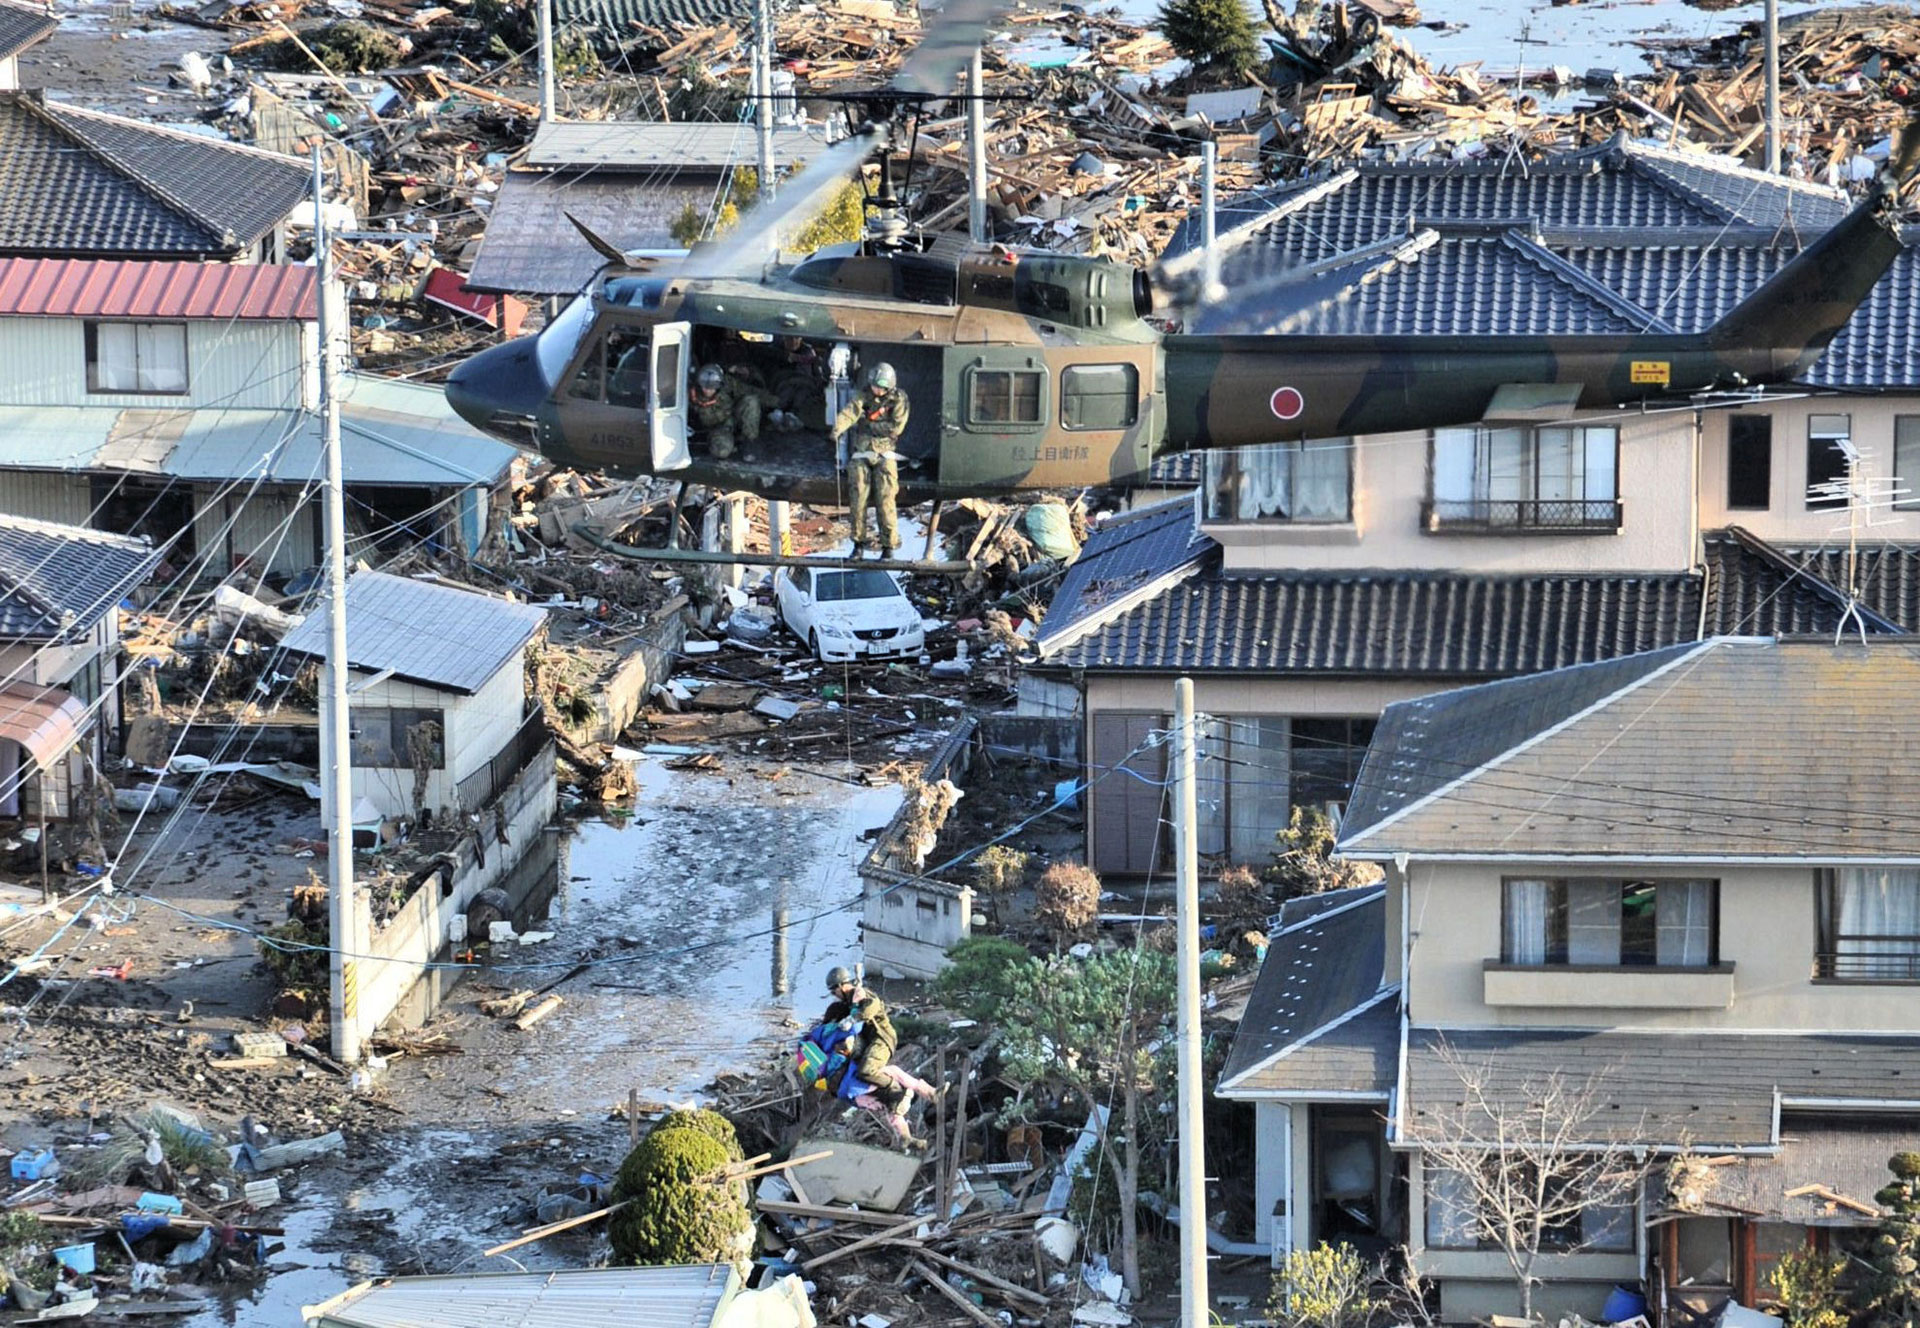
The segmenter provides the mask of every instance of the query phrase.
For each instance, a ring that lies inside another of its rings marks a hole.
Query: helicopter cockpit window
[[[999,370],[977,369],[972,372],[969,399],[969,422],[977,424],[1039,424],[1042,420],[1042,402],[1045,373],[1040,370]]]
[[[1061,424],[1069,430],[1100,430],[1126,428],[1136,423],[1138,416],[1138,370],[1133,364],[1075,365],[1066,367],[1061,373]]]
[[[648,339],[644,330],[616,328],[597,340],[594,348],[583,360],[568,389],[569,395],[581,399],[607,402],[614,405],[643,408],[647,405]]]

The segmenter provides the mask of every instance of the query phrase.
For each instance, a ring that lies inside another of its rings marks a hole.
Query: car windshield
[[[900,592],[888,573],[875,569],[824,571],[816,573],[816,599],[821,602],[831,602],[898,597]]]

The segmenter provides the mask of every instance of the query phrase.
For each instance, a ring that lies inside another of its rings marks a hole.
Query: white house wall
[[[1617,481],[1624,521],[1618,533],[1529,535],[1508,533],[1426,533],[1421,508],[1429,496],[1430,436],[1426,431],[1364,437],[1355,441],[1352,477],[1352,521],[1342,524],[1206,521],[1202,529],[1223,546],[1223,564],[1228,571],[1289,571],[1358,568],[1482,573],[1593,572],[1684,570],[1694,565],[1694,416],[1689,410],[1651,416],[1584,415],[1575,423],[1618,423],[1620,433]]]
[[[1863,471],[1873,481],[1872,530],[1862,533],[1873,540],[1920,540],[1920,510],[1895,510],[1887,493],[1894,481],[1894,419],[1901,415],[1920,415],[1920,397],[1810,397],[1759,408],[1708,411],[1703,425],[1700,510],[1703,530],[1737,524],[1770,543],[1817,544],[1831,541],[1848,526],[1845,510],[1807,508],[1808,416],[1838,414],[1849,415],[1852,443],[1864,452]],[[1770,506],[1765,510],[1728,508],[1728,419],[1733,414],[1764,414],[1771,418]],[[1902,486],[1913,491],[1903,500],[1920,506],[1920,473],[1901,477]]]
[[[0,405],[112,405],[127,408],[195,409],[200,408],[292,408],[301,404],[303,395],[302,324],[290,321],[242,320],[188,322],[188,393],[175,395],[87,392],[84,320],[48,318],[0,318],[0,360],[9,370],[0,380]]]
[[[443,768],[430,773],[425,794],[426,805],[437,809],[456,806],[459,781],[487,764],[504,747],[521,725],[524,699],[524,672],[518,655],[491,678],[476,695],[470,696],[391,678],[350,694],[350,712],[380,709],[440,709],[443,713]],[[413,809],[413,773],[409,767],[375,768],[355,766],[352,773],[355,800],[367,799],[385,815],[408,815]],[[321,702],[323,761],[327,760],[328,694],[323,687]],[[356,674],[356,681],[364,681],[366,674]]]
[[[1562,868],[1546,865],[1413,862],[1410,912],[1413,933],[1410,994],[1412,1021],[1423,1026],[1483,1028],[1500,1026],[1589,1027],[1920,1033],[1920,1000],[1894,997],[1913,988],[1811,980],[1818,943],[1814,868],[1619,863]],[[1502,877],[1567,875],[1645,878],[1714,878],[1719,880],[1719,957],[1734,966],[1732,1002],[1724,1008],[1664,1009],[1487,1005],[1483,964],[1501,954]]]

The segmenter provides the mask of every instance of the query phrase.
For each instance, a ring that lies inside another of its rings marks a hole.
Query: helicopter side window
[[[648,388],[648,340],[645,332],[634,330],[617,330],[609,333],[606,343],[607,383],[607,400],[609,404],[639,408],[647,406]]]
[[[1105,365],[1074,365],[1066,367],[1061,373],[1061,424],[1069,430],[1100,430],[1125,428],[1134,424],[1138,417],[1138,371],[1135,365],[1122,363]]]
[[[662,347],[659,357],[660,379],[658,386],[658,405],[661,410],[678,409],[685,371],[681,362],[682,348],[679,342]]]
[[[1039,424],[1042,420],[1042,400],[1045,375],[1042,370],[999,370],[977,369],[972,371],[969,398],[969,422],[992,424]]]

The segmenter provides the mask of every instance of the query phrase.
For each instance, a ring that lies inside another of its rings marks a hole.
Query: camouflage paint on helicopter
[[[777,372],[779,336],[800,336],[845,371],[838,388],[850,390],[862,363],[892,362],[914,408],[902,445],[901,498],[906,501],[1141,481],[1155,456],[1188,450],[1467,424],[1482,419],[1502,388],[1552,388],[1587,408],[1789,380],[1812,365],[1898,254],[1896,184],[1920,139],[1909,125],[1894,166],[1865,201],[1703,334],[1353,337],[1164,334],[1146,319],[1153,303],[1146,273],[1113,261],[977,246],[947,236],[890,246],[840,246],[756,279],[652,278],[611,270],[541,333],[476,355],[452,375],[446,394],[460,414],[478,427],[568,465],[628,476],[661,475],[779,498],[831,504],[841,495],[824,406],[803,429],[763,434],[756,449],[721,461],[688,445],[686,387],[692,368],[712,358]]]

